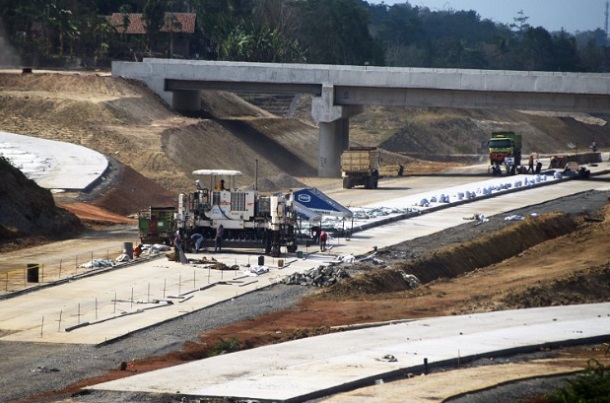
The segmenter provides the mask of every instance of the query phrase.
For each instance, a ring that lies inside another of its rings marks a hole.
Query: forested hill
[[[145,56],[199,58],[237,61],[457,68],[590,72],[603,72],[609,69],[610,52],[606,35],[602,29],[577,33],[549,32],[543,28],[530,26],[527,15],[521,12],[514,16],[514,23],[509,25],[483,19],[474,11],[434,10],[406,2],[393,5],[373,4],[360,0],[89,0],[0,0],[0,36],[3,23],[8,41],[0,40],[0,62],[17,64],[14,54],[21,56],[21,63],[35,67],[75,65],[94,68],[108,66],[111,60],[138,60]],[[173,44],[178,39],[188,39],[183,53],[179,54]],[[196,17],[193,24],[186,24],[181,13]]]

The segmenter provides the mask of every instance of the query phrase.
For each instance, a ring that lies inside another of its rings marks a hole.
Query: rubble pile
[[[303,273],[295,273],[283,279],[283,284],[294,285],[324,287],[328,287],[333,285],[346,278],[350,277],[347,271],[342,267],[330,265],[332,266],[320,266]]]
[[[269,272],[269,267],[267,266],[254,266],[250,267],[247,267],[247,268],[243,270],[243,275],[246,276],[258,276]]]
[[[415,289],[419,287],[421,284],[421,282],[415,275],[406,273],[404,270],[399,270],[400,273],[411,289]]]
[[[113,267],[117,264],[112,260],[108,259],[94,259],[90,261],[82,264],[78,266],[80,268],[97,269],[104,268]]]
[[[199,259],[189,259],[189,263],[198,268],[203,268],[217,270],[231,270],[235,271],[240,269],[239,265],[232,265],[230,266],[218,261],[214,257],[208,258],[204,256]]]

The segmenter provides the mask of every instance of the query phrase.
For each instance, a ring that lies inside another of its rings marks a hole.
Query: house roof
[[[160,31],[163,32],[188,33],[192,34],[195,32],[196,14],[194,13],[165,13],[165,23]],[[146,30],[142,13],[128,13],[129,21],[129,25],[125,31],[123,23],[125,14],[121,13],[113,13],[109,18],[110,24],[116,29],[118,33],[133,34],[146,34]],[[177,23],[172,24],[172,20]]]

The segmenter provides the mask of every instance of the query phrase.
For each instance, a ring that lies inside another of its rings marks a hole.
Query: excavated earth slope
[[[31,236],[37,239],[47,237],[58,239],[74,237],[84,229],[78,218],[73,214],[56,206],[51,192],[47,189],[40,188],[34,181],[29,179],[19,170],[13,167],[7,159],[0,157],[0,245],[8,243],[14,248],[23,243],[23,238]]]

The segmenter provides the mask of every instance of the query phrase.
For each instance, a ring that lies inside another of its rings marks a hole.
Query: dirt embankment
[[[83,227],[75,215],[61,208],[56,207],[51,191],[39,187],[33,180],[27,179],[19,169],[13,167],[7,159],[0,157],[0,245],[3,250],[26,246],[25,239],[32,237],[31,242],[42,242],[46,239],[62,239],[74,237],[82,231]]]
[[[240,169],[244,174],[236,185],[249,187],[253,182],[258,160],[258,179],[272,178],[282,174],[301,177],[315,176],[318,162],[318,131],[311,119],[311,97],[300,97],[291,111],[293,119],[280,118],[248,103],[234,94],[223,92],[204,92],[202,96],[202,110],[199,118],[176,115],[141,83],[109,76],[90,74],[56,74],[50,73],[18,74],[0,72],[0,129],[7,131],[69,142],[86,146],[113,157],[174,194],[191,191],[195,178],[190,174],[194,169],[211,168]],[[481,147],[493,130],[512,130],[524,134],[524,152],[557,153],[572,151],[567,145],[583,150],[595,139],[601,149],[610,147],[610,132],[604,116],[537,114],[513,111],[479,110],[455,110],[439,108],[392,108],[371,106],[350,119],[350,140],[352,144],[379,146],[384,149],[382,164],[405,163],[407,173],[422,173],[421,160],[413,157],[433,160],[455,154],[479,155],[483,160],[485,153]]]

